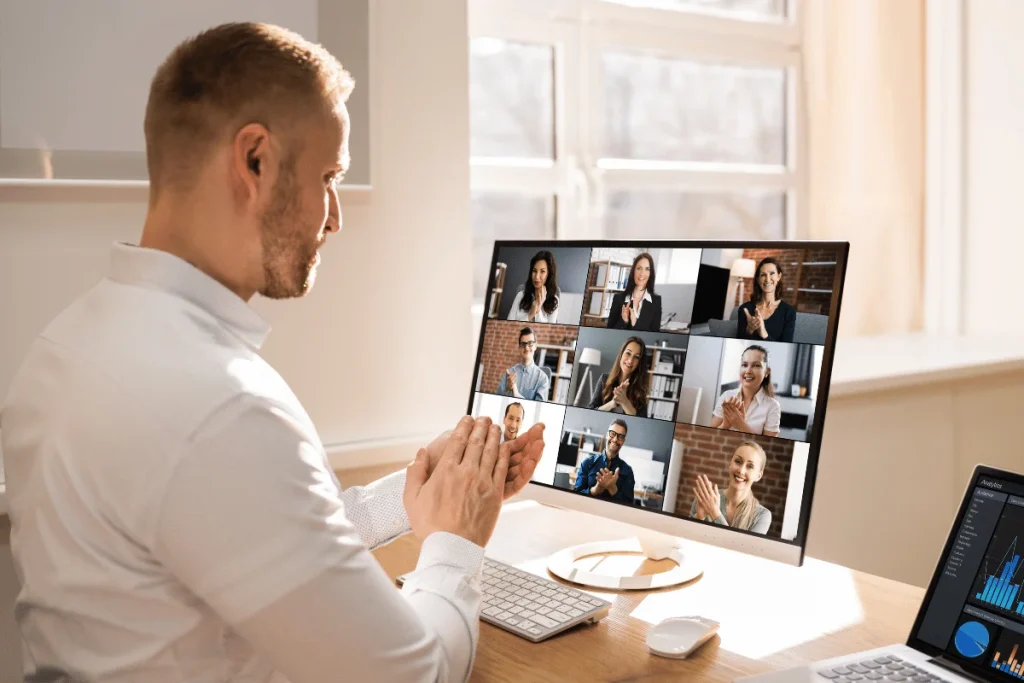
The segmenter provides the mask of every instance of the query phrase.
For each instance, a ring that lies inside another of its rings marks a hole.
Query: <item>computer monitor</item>
[[[544,455],[523,495],[545,503],[624,521],[656,532],[706,542],[796,565],[802,564],[823,429],[849,243],[829,241],[636,241],[496,241],[469,402],[469,413],[493,418],[512,437],[540,421],[546,425]]]

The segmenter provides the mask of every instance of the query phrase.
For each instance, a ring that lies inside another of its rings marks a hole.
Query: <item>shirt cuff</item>
[[[423,542],[417,565],[416,571],[438,565],[448,566],[460,570],[469,576],[478,576],[482,567],[484,556],[484,548],[464,538],[448,532],[434,532]]]

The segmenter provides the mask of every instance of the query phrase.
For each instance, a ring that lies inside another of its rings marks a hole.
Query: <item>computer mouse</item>
[[[667,618],[650,629],[647,635],[646,641],[650,652],[656,655],[672,658],[686,658],[716,634],[719,628],[719,623],[706,618],[696,616]]]

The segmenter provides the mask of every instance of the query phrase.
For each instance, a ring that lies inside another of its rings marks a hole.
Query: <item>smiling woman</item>
[[[753,282],[753,292],[750,300],[741,305],[738,319],[737,338],[793,342],[796,319],[796,310],[782,299],[783,287],[783,268],[775,257],[767,257],[760,261],[755,271]]]

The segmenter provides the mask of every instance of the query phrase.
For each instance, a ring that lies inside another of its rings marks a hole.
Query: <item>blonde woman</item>
[[[729,461],[729,483],[725,491],[721,491],[706,475],[698,475],[693,490],[695,498],[690,514],[691,518],[709,521],[722,526],[746,530],[765,535],[771,525],[772,513],[753,496],[752,486],[762,479],[766,465],[766,453],[759,444],[746,440],[735,451]]]

